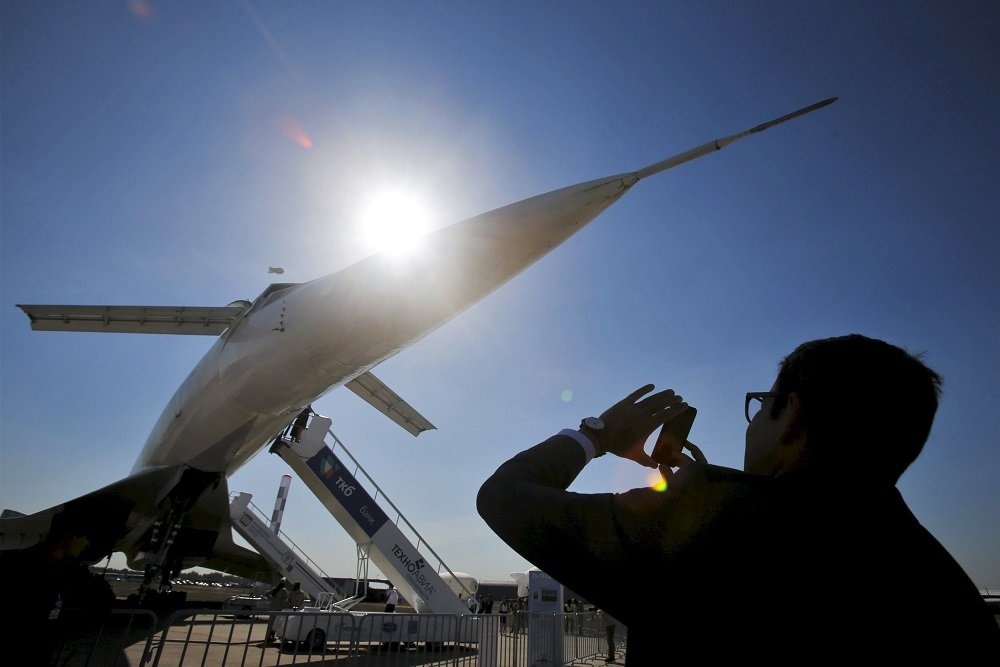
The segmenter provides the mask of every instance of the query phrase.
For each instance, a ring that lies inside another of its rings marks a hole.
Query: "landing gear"
[[[164,597],[177,597],[170,595],[170,583],[172,576],[178,574],[183,562],[181,556],[176,554],[174,548],[182,538],[181,532],[185,529],[186,520],[191,510],[197,502],[209,489],[217,486],[221,480],[220,473],[208,473],[187,467],[171,491],[159,502],[159,516],[147,533],[141,545],[145,558],[144,577],[138,592],[139,603],[144,605],[156,598],[152,593],[157,593]]]

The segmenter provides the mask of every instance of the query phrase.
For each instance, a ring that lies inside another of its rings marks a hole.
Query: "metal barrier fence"
[[[607,653],[607,635],[600,617],[592,612],[577,614],[533,614],[525,613],[469,615],[405,614],[335,614],[327,612],[270,612],[241,617],[208,610],[180,610],[161,620],[152,612],[144,610],[116,610],[101,620],[66,611],[50,629],[41,664],[69,667],[266,667],[301,664],[390,666],[417,665],[450,665],[466,667],[530,667],[535,664],[558,665],[604,664]],[[267,642],[271,619],[279,629],[283,619],[293,620],[314,634],[299,641]],[[623,660],[624,628],[619,628],[616,638],[619,665]]]

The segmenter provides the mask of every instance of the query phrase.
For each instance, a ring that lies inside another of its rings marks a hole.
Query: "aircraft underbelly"
[[[403,264],[378,254],[330,275],[273,294],[249,311],[215,346],[187,379],[157,425],[135,469],[151,465],[170,465],[186,461],[204,470],[232,472],[265,446],[299,410],[330,390],[354,379],[440,326],[486,296],[577,231],[621,195],[635,182],[634,175],[619,175],[570,187],[492,211],[428,234],[428,251]]]

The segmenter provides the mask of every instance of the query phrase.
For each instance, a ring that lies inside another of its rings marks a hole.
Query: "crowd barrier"
[[[315,616],[316,624],[328,621],[329,612],[268,612],[239,617],[231,611],[187,609],[161,617],[149,610],[116,610],[101,618],[65,609],[58,620],[51,622],[40,664],[69,667],[267,667],[313,663],[330,665],[342,660],[344,665],[396,666],[409,665],[451,665],[467,667],[530,667],[535,664],[558,665],[603,664],[607,651],[607,635],[601,615],[590,612],[575,614],[535,614],[525,613],[465,615],[405,614],[359,614],[336,626],[336,631],[324,635],[319,643],[307,641],[275,643],[266,642],[270,617],[297,615],[304,624]],[[619,626],[616,636],[618,664],[622,664],[625,629]]]

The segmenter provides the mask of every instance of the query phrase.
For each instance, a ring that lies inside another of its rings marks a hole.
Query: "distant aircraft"
[[[234,543],[229,523],[227,478],[280,434],[301,411],[332,389],[344,385],[413,435],[435,427],[371,373],[371,369],[469,308],[579,231],[641,179],[725,147],[732,142],[834,102],[833,97],[738,134],[718,139],[636,171],[589,181],[526,199],[429,233],[426,238],[427,251],[403,264],[376,254],[335,273],[304,283],[273,283],[253,301],[235,301],[223,307],[20,305],[36,331],[59,331],[211,335],[219,338],[180,386],[155,425],[128,477],[81,497],[31,515],[6,510],[0,520],[0,569],[5,555],[16,554],[45,561],[53,555],[93,564],[115,552],[124,552],[131,568],[145,571],[144,592],[158,580],[161,588],[183,569],[199,566],[250,576],[269,570],[261,556]]]

